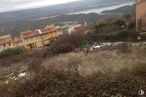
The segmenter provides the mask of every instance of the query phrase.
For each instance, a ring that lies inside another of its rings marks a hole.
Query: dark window
[[[3,44],[3,48],[4,47],[7,45]]]
[[[9,43],[9,46],[11,46],[11,43]]]

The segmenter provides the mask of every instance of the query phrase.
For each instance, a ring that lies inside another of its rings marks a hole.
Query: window
[[[4,49],[6,46],[4,43],[3,45]]]
[[[9,46],[11,46],[11,43],[9,43]]]

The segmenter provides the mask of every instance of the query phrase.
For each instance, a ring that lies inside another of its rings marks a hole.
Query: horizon
[[[38,0],[33,1],[31,0],[20,0],[22,1],[18,0],[8,0],[10,1],[5,0],[1,0],[0,3],[0,13],[8,12],[15,11],[23,10],[28,9],[38,8],[48,6],[56,5],[68,3],[77,1],[81,1],[79,0],[59,0],[61,1],[55,0],[51,0],[53,1],[47,0],[42,0],[44,1]]]

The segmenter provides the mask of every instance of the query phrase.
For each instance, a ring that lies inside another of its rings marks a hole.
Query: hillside
[[[44,26],[50,23],[56,24],[59,25],[60,23],[69,21],[71,22],[76,21],[80,23],[80,22],[84,22],[85,21],[89,23],[94,23],[99,20],[102,19],[104,19],[114,17],[118,15],[120,14],[118,13],[124,14],[128,14],[126,13],[130,14],[134,13],[134,6],[126,6],[113,10],[104,11],[101,13],[105,13],[107,14],[100,15],[95,13],[85,14],[75,14],[67,15],[63,15],[52,17],[40,18],[36,18],[29,20],[16,21],[14,22],[8,23],[4,23],[0,25],[0,35],[4,34],[8,34],[11,33],[13,35],[17,35],[21,32],[28,29],[42,28]],[[111,13],[115,13],[116,14],[111,14]]]
[[[17,11],[8,12],[0,13],[0,22],[1,20],[0,24],[8,23],[13,22],[19,21],[22,20],[30,20],[36,18],[46,17],[59,15],[63,15],[71,12],[74,11],[86,10],[90,8],[92,7],[90,6],[94,6],[92,8],[102,7],[113,4],[114,2],[114,4],[118,4],[131,1],[135,1],[133,0],[106,0],[107,1],[101,0],[89,0],[91,1],[85,0],[82,0],[78,1],[70,3],[58,5],[52,6],[48,6],[40,8],[30,9],[23,10]]]
[[[115,14],[128,13],[135,13],[135,5],[131,6],[126,6],[118,8],[114,10],[108,10],[101,12],[104,13],[109,14],[107,13],[111,14],[115,13]]]
[[[72,53],[61,54],[53,56],[51,54],[47,48],[39,52],[35,52],[29,55],[14,56],[0,61],[1,68],[0,69],[0,91],[1,97],[59,97],[57,96],[66,97],[110,97],[114,96],[119,95],[127,97],[138,97],[137,93],[141,86],[142,90],[146,90],[146,78],[145,80],[146,74],[146,62],[145,60],[146,56],[145,54],[146,50],[146,46],[142,44],[136,45],[136,44],[132,47],[126,48],[121,46],[119,48],[103,50],[101,49],[87,55],[83,53]]]
[[[42,28],[44,26],[52,23],[55,24],[59,25],[60,23],[70,21],[70,22],[75,21],[80,22],[78,23],[86,21],[89,23],[93,23],[97,21],[99,19],[103,19],[113,17],[113,15],[99,15],[95,13],[90,13],[92,14],[85,14],[69,15],[63,15],[51,18],[43,19],[35,19],[28,21],[27,20],[25,21],[14,22],[7,24],[2,24],[0,27],[0,35],[4,34],[8,34],[11,33],[13,35],[17,35],[21,32],[28,29]]]
[[[60,22],[72,21],[76,21],[81,22],[86,21],[90,23],[93,22],[98,21],[96,20],[101,19],[113,16],[113,14],[111,15],[100,15],[93,13],[89,14],[85,14],[69,15],[67,14],[73,11],[74,12],[84,10],[93,9],[91,8],[105,7],[112,4],[119,4],[121,3],[133,1],[134,0],[119,0],[121,1],[114,0],[110,0],[106,1],[102,0],[89,0],[91,1],[86,0],[82,0],[80,1],[65,4],[50,6],[43,7],[41,8],[29,9],[17,11],[0,13],[0,35],[7,34],[11,33],[13,35],[17,35],[21,32],[28,29],[40,28],[50,23],[60,24]],[[125,9],[126,11],[126,8]]]

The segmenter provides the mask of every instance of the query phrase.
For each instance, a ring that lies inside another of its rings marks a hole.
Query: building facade
[[[3,35],[5,36],[0,36],[0,51],[10,48],[14,47],[13,46],[12,38],[11,35]]]
[[[146,34],[146,0],[137,0],[136,5],[136,29],[140,34],[145,36]]]
[[[59,26],[52,25],[48,25],[46,26],[42,29],[29,30],[27,31],[21,32],[20,36],[16,37],[11,37],[13,36],[9,35],[0,36],[0,52],[6,49],[11,48],[21,47],[25,47],[26,50],[31,50],[45,46],[50,45],[50,43],[56,39],[61,34],[61,30]]]
[[[37,48],[38,48],[49,45],[50,43],[58,37],[59,37],[59,36],[61,32],[61,30],[54,25],[48,25],[42,29],[31,30],[27,31],[21,33],[21,38],[25,48],[29,50],[31,50]]]
[[[22,40],[20,36],[16,37],[13,37],[13,48],[20,47],[24,47]]]

